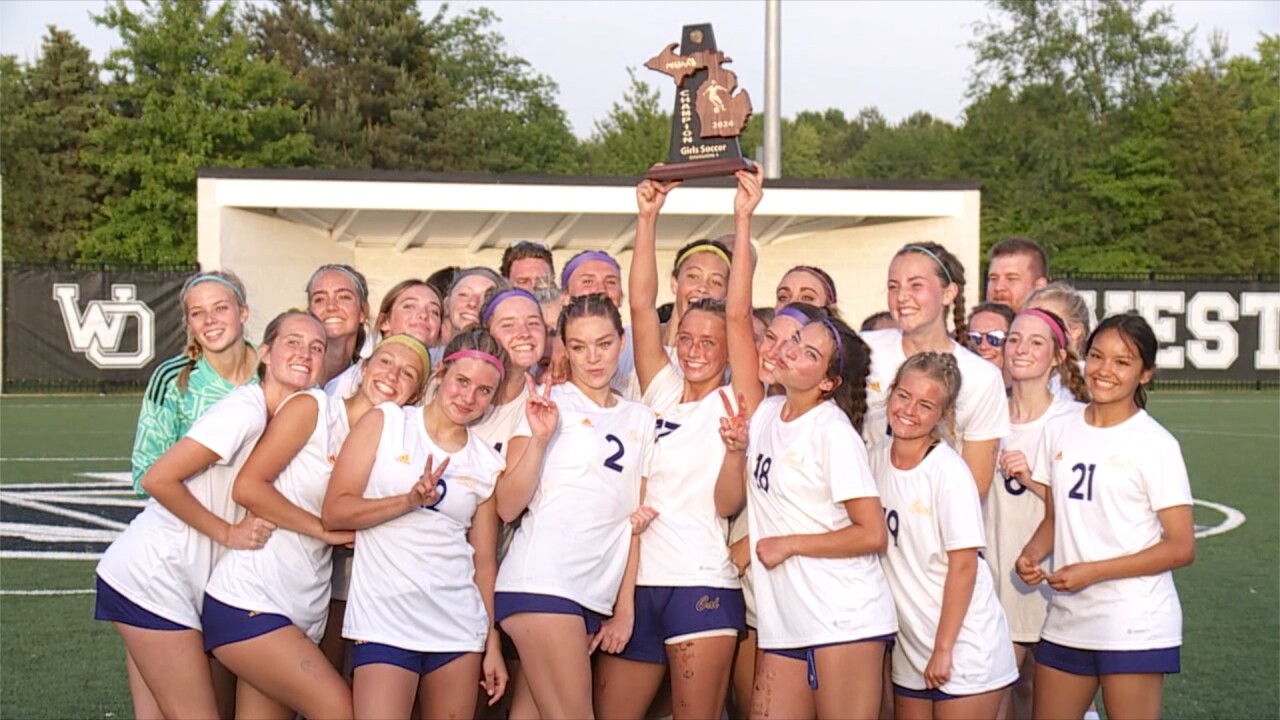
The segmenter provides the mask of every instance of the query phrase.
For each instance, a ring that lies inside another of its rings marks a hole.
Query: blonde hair
[[[899,368],[891,385],[890,392],[895,391],[905,375],[910,372],[919,372],[941,383],[944,391],[942,412],[940,422],[931,430],[930,435],[954,444],[955,438],[955,410],[962,379],[955,356],[948,352],[922,352],[909,357]]]
[[[235,273],[228,271],[212,270],[198,273],[188,278],[185,282],[180,295],[180,302],[183,312],[183,325],[187,340],[183,354],[189,359],[176,378],[176,384],[180,392],[187,392],[190,375],[204,353],[204,349],[188,322],[186,301],[189,294],[194,288],[206,282],[213,282],[223,286],[231,291],[241,309],[247,307],[246,291],[243,283]],[[243,338],[243,324],[241,325],[241,335]]]

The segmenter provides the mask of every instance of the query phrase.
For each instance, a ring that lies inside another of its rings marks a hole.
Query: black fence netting
[[[157,363],[180,352],[184,342],[179,292],[186,277],[197,269],[194,265],[145,266],[114,263],[85,263],[58,266],[6,263],[3,272],[3,392],[108,392],[141,390]],[[1280,388],[1280,277],[1270,274],[1215,276],[1174,273],[1076,273],[1062,277],[1079,291],[1097,319],[1120,312],[1140,312],[1152,325],[1160,344],[1156,390],[1189,389],[1215,390]]]
[[[180,297],[183,280],[196,269],[194,265],[146,266],[110,263],[62,265],[29,265],[6,262],[3,273],[3,392],[105,392],[137,390],[144,387],[157,363],[182,351],[184,343]]]

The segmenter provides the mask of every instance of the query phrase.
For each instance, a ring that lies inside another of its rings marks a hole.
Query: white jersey
[[[470,431],[503,457],[510,439],[525,417],[528,395],[528,385],[523,383],[522,377],[522,389],[520,394],[509,402],[496,406],[492,406],[483,418],[470,426]],[[514,533],[515,526],[520,522],[518,518],[515,523],[501,523],[498,537],[497,558],[499,563],[504,559]]]
[[[194,629],[201,629],[200,617],[205,589],[213,568],[226,548],[194,529],[153,498],[106,551],[97,568],[97,574],[114,589],[139,606],[170,621]],[[187,479],[186,487],[202,506],[227,523],[236,523],[244,514],[231,498],[232,483],[265,428],[268,408],[260,384],[240,385],[220,400],[193,424],[186,436],[218,455],[213,465]]]
[[[469,427],[471,432],[501,455],[505,453],[506,446],[517,429],[524,420],[528,398],[528,388],[522,379],[522,389],[519,395],[509,402],[492,406],[484,416]]]
[[[1046,614],[1047,604],[1052,591],[1045,582],[1029,587],[1016,573],[1015,563],[1027,543],[1044,518],[1045,504],[1040,497],[1013,478],[1006,478],[997,467],[990,491],[984,503],[984,521],[986,540],[986,559],[994,574],[996,593],[1006,614],[1012,640],[1019,643],[1036,643],[1039,639]],[[1000,452],[1019,451],[1023,453],[1029,465],[1036,460],[1045,422],[1050,418],[1081,409],[1082,403],[1054,399],[1043,415],[1031,422],[1012,424],[1010,434],[1001,441]]]
[[[753,630],[758,627],[758,620],[756,612],[754,586],[752,580],[752,573],[749,565],[745,574],[739,577],[746,611],[746,624]],[[731,520],[728,542],[731,546],[746,537],[750,548],[748,512],[744,509]],[[750,556],[753,564],[758,561],[752,552]]]
[[[1164,532],[1157,513],[1163,509],[1193,504],[1188,477],[1178,441],[1144,410],[1118,425],[1102,429],[1088,425],[1081,409],[1047,421],[1037,459],[1033,460],[1033,480],[1050,486],[1055,508],[1053,568],[1058,569],[1077,563],[1102,561],[1135,554],[1159,543]],[[1177,647],[1182,643],[1182,613],[1171,570],[1157,574],[1098,582],[1074,593],[1053,594],[1041,638],[1069,647],[1091,650],[1139,650]]]
[[[979,495],[966,463],[951,447],[942,442],[934,446],[913,470],[898,470],[890,461],[891,441],[885,441],[871,449],[870,463],[880,490],[890,540],[883,562],[898,612],[899,632],[893,651],[892,682],[910,689],[925,690],[924,671],[933,653],[941,612],[950,551],[983,547],[985,542]],[[952,695],[973,695],[1005,687],[1019,677],[1004,613],[995,595],[991,575],[979,560],[973,592],[953,649],[951,679],[938,689]]]
[[[957,444],[997,439],[1008,434],[1010,425],[1006,394],[1001,371],[993,364],[952,340],[951,352],[955,356],[962,380],[956,406],[956,434]],[[863,435],[870,447],[889,436],[886,407],[890,388],[901,365],[906,361],[901,331],[896,328],[859,333],[871,349],[871,370],[867,383],[868,410],[864,424]]]
[[[624,398],[632,401],[650,403],[642,398],[646,395],[641,389],[637,371],[635,366],[633,326],[627,324],[624,328],[625,345],[619,357],[619,363],[611,382],[611,386]],[[676,348],[672,346],[664,346],[664,350],[677,377],[683,379],[683,372],[679,365]],[[726,379],[728,374],[726,369]]]
[[[421,507],[356,534],[354,560],[342,636],[355,641],[375,642],[417,652],[482,652],[492,623],[475,580],[474,551],[467,537],[477,507],[492,496],[498,474],[505,468],[501,457],[471,432],[464,448],[454,453],[446,452],[429,437],[424,424],[422,408],[384,403],[376,409],[383,415],[383,427],[364,497],[374,499],[404,495],[420,480],[429,455],[437,466],[448,458],[449,464],[439,484],[441,499],[432,507]]]
[[[216,565],[206,589],[209,595],[230,606],[251,611],[280,614],[290,619],[314,641],[319,642],[324,630],[329,606],[332,568],[331,546],[319,539],[281,527],[274,531],[264,547],[256,550],[229,550]],[[301,396],[312,397],[319,407],[316,424],[306,443],[275,480],[274,486],[289,502],[315,516],[320,515],[332,468],[349,428],[344,400],[327,395],[318,388],[291,395],[280,407]]]
[[[358,392],[362,379],[363,361],[358,361],[337,375],[324,385],[324,392],[333,397],[340,399],[350,398]]]
[[[644,395],[645,403],[657,413],[657,441],[653,465],[648,478],[645,502],[659,513],[641,537],[637,585],[652,586],[739,588],[740,584],[727,550],[728,520],[718,516],[714,500],[715,486],[725,451],[719,437],[719,422],[725,412],[719,392],[713,392],[696,402],[679,403],[684,390],[684,380],[667,364],[653,379]],[[728,387],[726,395],[733,397],[733,389]]]
[[[748,508],[752,551],[761,539],[785,535],[830,533],[852,525],[844,504],[847,500],[878,497],[864,447],[848,418],[832,401],[824,401],[791,422],[780,419],[785,397],[766,398],[751,417],[747,461]],[[752,564],[760,648],[785,649],[859,640],[895,633],[897,620],[891,595],[877,556],[865,555],[842,558],[791,557],[769,571],[756,559]]]
[[[367,333],[359,352],[359,358],[339,374],[323,385],[324,392],[328,395],[342,399],[351,398],[358,392],[362,379],[364,363],[372,354],[376,346],[381,341],[381,333]]]
[[[607,409],[596,404],[570,382],[555,386],[550,393],[559,410],[559,427],[545,450],[541,478],[499,570],[496,586],[497,591],[542,594],[568,599],[596,612],[610,616],[624,575],[631,539],[630,515],[639,505],[641,480],[648,475],[652,461],[656,418],[652,411],[638,403],[622,400]],[[516,431],[515,436],[531,436],[527,421]]]
[[[1068,387],[1063,384],[1062,375],[1056,372],[1051,375],[1049,383],[1049,390],[1056,397],[1068,402],[1072,402],[1076,401],[1076,397]],[[1084,361],[1080,360],[1078,364],[1081,374],[1083,374],[1084,368]]]

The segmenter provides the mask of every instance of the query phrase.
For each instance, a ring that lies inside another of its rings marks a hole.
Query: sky
[[[966,0],[783,0],[782,5],[782,114],[838,107],[851,117],[864,107],[875,106],[892,122],[921,110],[953,122],[961,119],[973,56],[968,44],[973,37],[973,26],[992,15],[985,3]],[[757,113],[764,108],[764,3],[760,0],[647,1],[525,0],[454,0],[450,11],[488,5],[502,19],[498,29],[506,38],[509,48],[559,84],[559,99],[577,135],[587,137],[628,87],[627,68],[636,68],[639,76],[662,90],[664,104],[673,102],[674,84],[668,77],[642,68],[645,61],[679,38],[682,24],[712,22],[719,48],[730,56],[741,87],[749,92]],[[105,0],[0,0],[0,52],[34,60],[47,24],[69,30],[100,59],[119,42],[113,31],[95,25],[89,15],[103,11]],[[1261,32],[1280,33],[1280,2],[1265,0],[1185,0],[1169,3],[1182,30],[1196,29],[1196,46],[1204,51],[1211,29],[1226,31],[1231,54],[1251,53]],[[429,18],[441,4],[433,0],[421,0],[423,14]]]

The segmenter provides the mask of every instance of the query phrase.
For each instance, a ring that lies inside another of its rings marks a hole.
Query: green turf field
[[[10,397],[0,400],[0,521],[3,530],[0,559],[0,716],[32,718],[123,718],[131,715],[120,642],[108,626],[92,621],[93,560],[25,558],[49,546],[73,558],[101,546],[102,532],[127,519],[129,494],[124,484],[139,399],[116,397]],[[1208,532],[1227,530],[1199,540],[1196,564],[1176,574],[1184,612],[1183,673],[1168,680],[1164,715],[1169,718],[1275,718],[1280,716],[1280,467],[1280,397],[1273,393],[1179,393],[1168,391],[1154,394],[1151,411],[1182,441],[1196,498],[1245,514],[1244,524],[1229,530],[1233,514],[1197,505],[1195,522]],[[71,527],[66,538],[42,526],[49,521]],[[22,537],[33,533],[44,540],[38,543]],[[67,484],[66,492],[42,484]],[[89,478],[79,473],[117,473]]]

